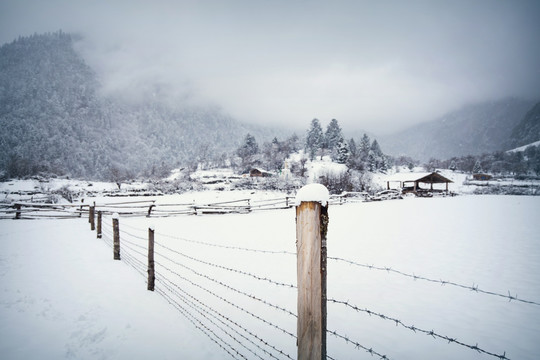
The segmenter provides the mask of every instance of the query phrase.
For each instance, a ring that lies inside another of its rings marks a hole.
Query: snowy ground
[[[217,359],[232,358],[187,319],[192,315],[247,358],[270,358],[266,352],[285,358],[255,339],[262,350],[227,328],[223,331],[196,312],[207,307],[241,325],[238,332],[254,340],[242,327],[296,359],[295,339],[284,332],[295,333],[297,318],[245,295],[253,296],[284,309],[296,311],[296,290],[223,269],[236,269],[284,284],[296,284],[296,256],[279,252],[295,252],[295,209],[252,213],[211,216],[183,216],[159,219],[120,218],[123,261],[113,261],[109,245],[110,219],[104,219],[105,239],[96,239],[86,219],[24,221],[0,220],[0,353],[3,359],[145,359],[152,358]],[[540,302],[540,198],[523,196],[462,196],[453,198],[411,199],[331,206],[329,210],[328,256],[392,269],[437,280],[451,281],[484,290]],[[453,286],[412,279],[403,276],[328,259],[328,297],[398,319],[405,324],[453,338],[479,348],[514,359],[537,359],[540,352],[540,305],[522,303]],[[391,359],[483,359],[494,358],[476,351],[397,326],[394,322],[353,310],[345,305],[329,302],[328,307],[328,328]],[[200,301],[184,315],[158,293],[147,291],[145,278],[132,267],[145,251],[147,227],[151,225],[156,229],[156,247],[157,289],[166,293],[176,292]],[[335,359],[369,359],[376,358],[342,339],[328,335],[328,355]],[[272,327],[248,314],[244,309],[280,327]],[[268,252],[245,251],[237,248],[261,249]],[[221,342],[237,359],[241,357]],[[225,302],[203,288],[229,301]],[[239,342],[224,333],[230,332]],[[214,280],[230,286],[225,288]]]

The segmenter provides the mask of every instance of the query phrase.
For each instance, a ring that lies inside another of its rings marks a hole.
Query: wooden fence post
[[[95,231],[95,206],[90,206],[89,209],[89,220],[92,232],[94,229]]]
[[[16,213],[15,215],[15,219],[20,219],[21,217],[21,204],[15,204]]]
[[[113,256],[114,260],[120,260],[120,244],[119,223],[119,216],[116,212],[113,216]]]
[[[97,238],[102,238],[102,211],[98,211],[97,222]]]
[[[155,276],[154,253],[154,229],[153,227],[149,227],[148,232],[148,271],[147,269],[148,275],[148,285],[147,290],[154,291]]]
[[[315,360],[326,359],[326,327],[327,323],[326,312],[326,285],[327,279],[326,236],[328,223],[327,198],[319,201],[303,200],[301,196],[297,196],[297,201],[296,216],[297,256],[297,275],[298,297],[297,304],[298,318],[297,322],[298,360]],[[315,184],[319,187],[323,185]]]

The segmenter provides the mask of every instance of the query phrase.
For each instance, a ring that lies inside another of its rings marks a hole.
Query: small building
[[[412,173],[410,174],[398,174],[402,175],[402,179],[398,180],[402,193],[413,193],[420,196],[435,192],[449,192],[448,184],[454,182],[447,178],[436,172],[431,173],[417,174]],[[444,189],[434,187],[434,184],[445,184]],[[390,183],[391,181],[387,181],[387,188],[390,189]],[[429,188],[426,188],[425,185],[429,185]],[[424,187],[420,186],[424,183]]]
[[[473,179],[476,180],[483,181],[487,181],[492,179],[492,176],[488,174],[484,174],[478,173],[477,174],[473,174]]]
[[[271,177],[272,175],[273,174],[269,172],[258,168],[252,168],[249,173],[249,176],[252,177]]]

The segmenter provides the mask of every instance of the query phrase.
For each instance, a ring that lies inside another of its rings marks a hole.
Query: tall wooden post
[[[154,230],[151,226],[148,230],[148,271],[147,269],[148,275],[148,285],[147,290],[154,291],[155,276],[154,251]]]
[[[297,322],[298,360],[315,360],[326,359],[326,284],[327,280],[326,253],[326,237],[328,222],[327,206],[322,206],[320,202],[312,201],[303,201],[296,209],[297,262],[297,275],[298,297],[297,304],[298,318]]]
[[[113,216],[113,256],[114,260],[120,260],[120,245],[119,224],[119,217],[117,213],[116,212]]]
[[[89,211],[89,220],[92,232],[94,229],[95,231],[95,206],[90,206]]]
[[[97,238],[102,238],[102,211],[98,211],[97,222]]]

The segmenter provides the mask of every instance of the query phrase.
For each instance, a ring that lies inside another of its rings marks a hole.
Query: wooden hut
[[[476,173],[477,174],[473,174],[473,179],[476,180],[483,181],[487,181],[492,179],[492,176],[488,174]]]
[[[249,173],[249,176],[252,177],[271,177],[272,175],[273,174],[269,172],[258,168],[252,168]]]
[[[420,196],[430,193],[437,192],[449,192],[448,184],[454,182],[449,179],[436,172],[431,173],[417,174],[401,174],[403,179],[397,180],[403,193],[413,193]],[[445,184],[445,189],[434,188],[434,184]],[[387,188],[390,189],[390,183],[395,181],[387,181]],[[429,188],[422,187],[421,184],[429,185]]]

